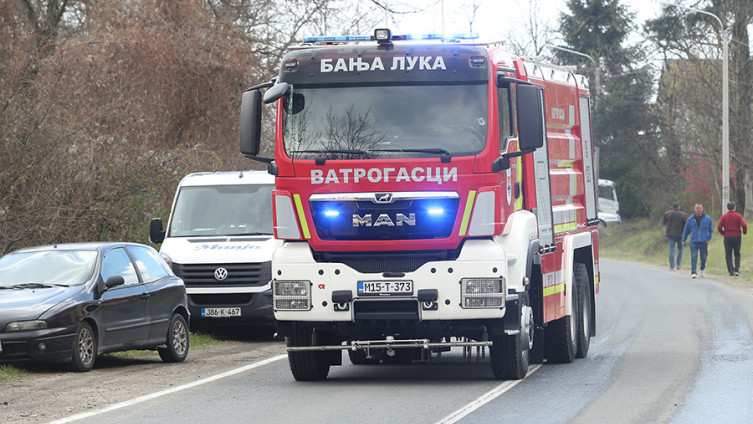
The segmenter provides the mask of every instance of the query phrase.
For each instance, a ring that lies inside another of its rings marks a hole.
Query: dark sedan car
[[[157,349],[164,362],[182,362],[189,351],[188,312],[185,286],[153,248],[134,243],[83,243],[37,247],[17,250],[0,258],[0,362],[29,361],[65,362],[72,371],[91,371],[97,354],[130,349]]]

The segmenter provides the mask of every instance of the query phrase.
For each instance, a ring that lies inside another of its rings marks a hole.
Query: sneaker
[[[706,271],[702,270],[700,272],[700,276],[702,279],[705,275],[705,272]]]
[[[697,277],[697,273],[696,275],[695,273],[691,275],[692,280],[693,279],[696,279]]]
[[[734,276],[739,276],[739,272],[735,271],[737,272],[734,272]]]
[[[679,271],[681,269],[680,265],[677,265],[676,269]]]

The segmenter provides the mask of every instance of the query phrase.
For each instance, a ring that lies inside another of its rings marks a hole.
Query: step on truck
[[[352,363],[409,362],[459,346],[489,348],[492,374],[499,379],[522,379],[532,363],[550,362],[567,363],[587,355],[591,337],[595,335],[595,296],[599,288],[598,223],[591,129],[588,80],[570,70],[512,56],[499,46],[460,39],[418,39],[378,28],[373,35],[360,37],[312,37],[284,55],[278,77],[248,89],[242,96],[240,143],[244,156],[268,163],[268,172],[276,176],[273,196],[275,236],[284,242],[272,260],[274,310],[280,335],[285,335],[290,367],[295,380],[325,380],[332,365],[341,365],[344,350]],[[274,158],[259,157],[263,103],[277,103]]]
[[[259,327],[271,334],[276,329],[272,306],[271,263],[273,252],[282,242],[273,237],[272,196],[274,177],[263,171],[234,171],[230,172],[199,172],[186,175],[178,184],[166,230],[161,218],[153,218],[150,224],[150,242],[161,243],[160,252],[178,276],[185,281],[192,326],[221,327],[241,325]]]

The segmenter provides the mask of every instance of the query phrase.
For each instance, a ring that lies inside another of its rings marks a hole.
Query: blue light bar
[[[330,218],[339,216],[339,211],[335,210],[326,210],[324,213],[325,216]]]
[[[479,35],[475,33],[438,34],[432,34],[420,34],[392,35],[391,40],[437,40],[448,41],[469,40],[478,39]],[[304,43],[341,43],[363,41],[371,41],[375,39],[372,35],[368,35],[366,36],[314,36],[304,38]]]
[[[304,43],[330,42],[342,42],[365,41],[369,41],[373,39],[372,36],[316,36],[312,37],[308,37],[304,38]]]

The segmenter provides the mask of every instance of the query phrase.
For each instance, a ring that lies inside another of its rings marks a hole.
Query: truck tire
[[[511,335],[503,334],[492,336],[493,345],[490,349],[490,360],[494,376],[498,379],[511,379],[518,380],[524,378],[528,371],[530,360],[530,353],[532,346],[535,326],[532,309],[528,305],[528,297],[527,292],[523,297],[520,320],[519,333],[515,335]]]
[[[296,381],[316,381],[325,380],[329,372],[330,365],[325,351],[306,351],[292,352],[288,351],[289,366]],[[312,341],[313,329],[300,323],[293,323],[291,336],[287,338],[287,346],[294,347],[312,346]]]
[[[573,281],[574,285],[570,298],[572,315],[565,316],[550,323],[546,329],[545,336],[545,355],[548,362],[559,363],[572,363],[575,359],[578,348],[578,316],[579,306],[578,285],[577,281],[578,275],[585,275],[586,270],[584,265],[580,263],[576,263],[574,267]]]
[[[577,264],[575,270],[575,275],[576,287],[578,298],[577,324],[578,330],[576,358],[586,358],[590,345],[590,329],[592,317],[592,305],[590,299],[590,283],[585,265],[581,264]]]

